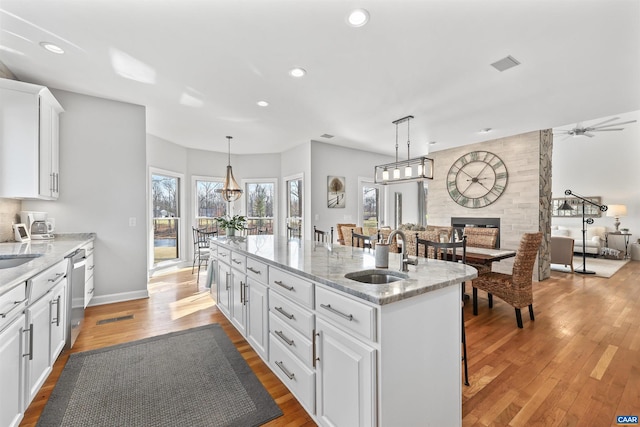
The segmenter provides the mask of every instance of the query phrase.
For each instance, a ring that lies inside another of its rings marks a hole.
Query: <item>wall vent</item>
[[[95,324],[99,325],[116,322],[119,321],[133,319],[135,315],[126,315],[124,316],[117,317],[113,318],[109,318],[100,320]]]
[[[329,139],[335,137],[332,135],[328,134],[324,133],[326,134],[322,134],[321,137]]]
[[[502,59],[491,64],[494,68],[501,72],[514,67],[521,64],[517,60],[510,55]]]

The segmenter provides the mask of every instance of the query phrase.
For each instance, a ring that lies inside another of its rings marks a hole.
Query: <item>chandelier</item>
[[[235,179],[233,175],[232,168],[230,160],[230,142],[233,136],[225,136],[228,140],[228,163],[226,171],[226,176],[223,185],[223,189],[216,189],[216,192],[220,193],[223,199],[228,202],[232,202],[237,200],[242,195],[243,191],[238,184]]]
[[[411,159],[410,154],[410,120],[415,118],[411,115],[392,121],[396,128],[396,137],[395,144],[396,158],[395,162],[376,166],[374,172],[374,181],[378,184],[389,184],[399,182],[418,181],[426,179],[433,179],[433,159],[428,158],[423,156]],[[398,129],[400,124],[407,122],[407,160],[398,160]]]

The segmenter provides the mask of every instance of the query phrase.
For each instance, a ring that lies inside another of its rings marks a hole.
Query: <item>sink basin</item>
[[[0,255],[0,269],[10,268],[18,266],[33,260],[38,257],[42,256],[42,254],[22,254],[16,255],[10,254],[12,255]]]
[[[385,270],[365,270],[345,274],[345,278],[368,284],[386,284],[402,280],[407,279],[408,275],[400,272]]]

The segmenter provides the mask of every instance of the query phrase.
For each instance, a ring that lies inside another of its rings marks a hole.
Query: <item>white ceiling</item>
[[[387,154],[394,153],[395,128],[391,121],[410,114],[412,156],[465,144],[541,129],[594,120],[640,109],[640,1],[636,0],[348,0],[0,0],[0,59],[19,79],[60,89],[143,105],[147,108],[147,132],[186,147],[227,152],[226,135],[233,135],[232,153],[277,153],[312,139]],[[372,17],[366,26],[354,29],[346,24],[346,15],[356,7],[366,8]],[[522,64],[501,73],[489,65],[510,54]],[[66,50],[64,55],[51,54],[38,45],[43,41],[53,42]],[[287,72],[297,65],[309,73],[302,79],[291,78]],[[407,133],[405,124],[400,129],[400,154],[405,157]],[[123,60],[127,70],[118,74],[115,64]],[[190,96],[192,107],[180,102],[185,94]],[[268,100],[268,108],[256,106],[258,100]],[[482,128],[493,128],[490,134],[477,133]],[[324,133],[336,136],[330,140],[320,137]]]

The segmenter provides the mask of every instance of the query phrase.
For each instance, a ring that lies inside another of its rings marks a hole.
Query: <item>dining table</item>
[[[500,261],[511,257],[515,257],[517,250],[497,248],[484,248],[467,246],[466,251],[466,261],[470,264],[476,264],[489,265],[494,262]]]

